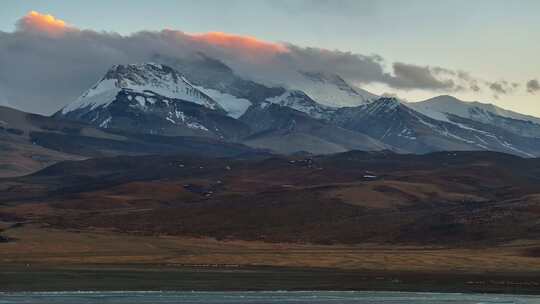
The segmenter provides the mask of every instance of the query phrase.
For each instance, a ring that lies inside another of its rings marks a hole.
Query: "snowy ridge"
[[[434,119],[451,122],[447,114],[449,114],[465,118],[484,123],[491,123],[494,119],[494,115],[513,119],[532,122],[536,124],[540,124],[540,118],[522,114],[501,108],[491,104],[476,102],[470,102],[462,101],[454,97],[446,95],[443,95],[426,100],[421,102],[411,103],[408,104],[410,107],[421,113]]]
[[[220,105],[211,98],[190,84],[188,80],[174,70],[164,65],[149,63],[142,64],[118,65],[112,67],[102,79],[90,89],[84,93],[74,102],[69,104],[62,109],[62,115],[80,109],[87,109],[91,110],[101,107],[106,107],[113,102],[120,91],[132,92],[145,95],[149,97],[157,95],[163,97],[191,102],[201,105],[211,109],[222,109]]]
[[[303,112],[314,118],[321,119],[328,119],[331,114],[335,111],[335,108],[319,104],[313,100],[302,91],[292,90],[287,90],[284,94],[266,99],[266,102],[294,109],[298,111]]]
[[[378,98],[379,96],[351,85],[338,75],[318,72],[299,72],[299,77],[287,86],[305,92],[307,95],[320,104],[332,107],[337,107],[356,106],[368,103]]]

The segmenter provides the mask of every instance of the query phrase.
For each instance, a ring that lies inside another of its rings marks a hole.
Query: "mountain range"
[[[54,116],[85,122],[98,127],[172,136],[203,136],[267,148],[279,153],[309,152],[314,153],[335,153],[353,149],[372,150],[388,149],[408,153],[425,153],[444,150],[492,150],[528,157],[538,156],[540,145],[540,119],[506,110],[490,104],[461,101],[450,96],[441,96],[417,103],[408,103],[394,98],[380,97],[351,85],[338,75],[330,75],[320,72],[299,71],[296,83],[272,87],[242,78],[222,62],[200,54],[193,59],[169,62],[170,65],[147,63],[115,66],[108,71],[102,79],[74,102],[67,105]],[[356,105],[346,107],[342,104]]]
[[[374,151],[389,150],[400,153],[420,154],[441,151],[463,151],[486,150],[508,153],[524,157],[540,157],[540,119],[503,109],[491,104],[462,101],[451,96],[439,96],[421,102],[411,103],[389,97],[381,97],[350,84],[340,76],[317,71],[299,71],[295,82],[270,86],[239,75],[223,62],[199,53],[187,59],[171,59],[161,56],[154,57],[156,63],[142,63],[113,66],[90,88],[50,117],[25,113],[7,108],[0,108],[0,143],[20,159],[19,163],[10,161],[9,155],[0,161],[8,175],[17,171],[28,173],[59,160],[76,159],[98,156],[157,154],[197,151],[196,147],[204,146],[218,156],[267,153],[288,154],[300,153],[329,154],[353,150]]]

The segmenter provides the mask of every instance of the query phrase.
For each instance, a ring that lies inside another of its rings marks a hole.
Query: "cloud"
[[[536,79],[531,79],[533,80],[529,80],[526,84],[527,92],[532,93],[530,94],[534,94],[539,91],[540,91],[540,84],[538,80]]]
[[[507,93],[507,89],[505,85],[501,83],[497,82],[494,82],[489,85],[489,87],[490,89],[497,94],[505,94]]]
[[[474,80],[470,82],[469,87],[471,91],[476,92],[480,92],[481,90],[480,86],[479,86],[477,81]]]
[[[221,32],[212,32],[208,33],[188,36],[195,41],[201,41],[216,46],[240,51],[255,52],[268,52],[272,54],[285,53],[289,51],[286,47],[281,44],[265,42],[254,37],[229,34]]]
[[[381,83],[395,89],[408,90],[418,89],[434,91],[454,92],[461,90],[480,90],[479,85],[485,83],[464,72],[439,67],[423,66],[400,62],[389,64],[380,55],[366,55],[348,52],[309,47],[301,47],[291,43],[276,43],[264,41],[253,37],[216,32],[201,34],[191,34],[176,30],[142,31],[128,35],[79,29],[51,15],[31,12],[17,21],[15,32],[0,32],[0,84],[11,104],[27,111],[50,114],[76,98],[98,80],[113,64],[125,64],[150,61],[156,58],[183,59],[201,53],[224,62],[241,76],[273,85],[288,85],[301,81],[299,71],[334,73],[355,84]],[[323,6],[328,4],[323,0],[319,4]]]
[[[505,80],[499,80],[501,81],[491,82],[486,82],[487,87],[492,91],[494,99],[498,99],[501,95],[505,95],[513,93],[516,88],[518,88],[519,84],[515,83],[511,83]]]
[[[397,62],[393,64],[394,77],[390,76],[387,80],[389,85],[396,88],[409,89],[445,90],[456,90],[457,88],[455,82],[451,79],[441,79],[436,76],[440,74],[446,74],[455,75],[455,73],[445,69],[439,68],[431,68],[428,66],[421,66]]]
[[[309,47],[301,47],[291,44],[285,44],[289,51],[273,58],[270,66],[249,67],[257,69],[260,75],[268,75],[272,79],[279,79],[280,75],[286,74],[287,78],[292,77],[299,71],[334,73],[350,81],[359,83],[384,82],[388,76],[385,72],[379,56],[373,55],[363,55],[340,51]]]
[[[58,19],[51,15],[45,14],[40,13],[35,11],[28,12],[28,14],[17,21],[16,26],[17,31],[24,32],[44,33],[51,36],[55,37],[59,36],[68,31],[73,29],[67,25],[65,21]]]

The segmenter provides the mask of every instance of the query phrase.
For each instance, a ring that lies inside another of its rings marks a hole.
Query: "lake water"
[[[337,304],[341,303],[398,304],[478,304],[509,304],[513,303],[520,304],[540,304],[540,296],[503,295],[465,294],[431,293],[372,292],[57,292],[47,292],[45,293],[0,293],[0,304],[30,303],[35,304],[103,304],[145,304],[178,303],[243,304],[255,303],[259,304],[268,303],[290,304],[307,303],[328,303]]]

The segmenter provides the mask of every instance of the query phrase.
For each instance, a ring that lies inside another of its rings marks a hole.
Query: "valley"
[[[276,289],[333,289],[516,292],[536,293],[538,289],[540,234],[540,172],[538,119],[485,104],[464,102],[445,95],[413,105],[390,97],[379,97],[350,85],[338,76],[302,72],[303,81],[296,89],[266,86],[240,77],[223,63],[204,56],[194,61],[170,63],[187,74],[161,64],[150,63],[113,66],[95,86],[50,117],[1,107],[0,156],[0,263],[10,283],[1,290],[20,290],[23,285],[35,290],[109,290],[133,285],[143,289],[238,290],[248,282],[253,290]],[[331,97],[359,103],[351,107],[337,106]],[[37,274],[48,282],[37,285],[30,279]],[[142,279],[154,276],[154,284]]]

